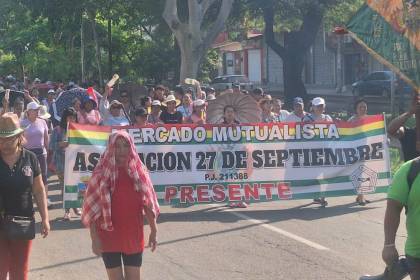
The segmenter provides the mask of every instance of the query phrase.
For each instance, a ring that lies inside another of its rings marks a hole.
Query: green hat
[[[18,116],[13,113],[9,112],[0,116],[0,138],[6,138],[15,136],[20,134],[24,132],[24,129],[21,128],[20,125]]]

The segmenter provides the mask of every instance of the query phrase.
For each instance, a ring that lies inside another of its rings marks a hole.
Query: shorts
[[[142,263],[142,252],[133,254],[126,254],[119,252],[105,252],[103,253],[102,254],[102,258],[106,268],[109,269],[116,268],[122,266],[123,262],[124,266],[128,266],[141,267]]]

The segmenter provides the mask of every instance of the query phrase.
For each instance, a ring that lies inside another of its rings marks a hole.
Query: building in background
[[[302,77],[305,84],[308,90],[315,89],[326,89],[339,92],[346,91],[351,91],[351,84],[371,72],[385,70],[387,69],[369,54],[355,41],[348,35],[338,35],[321,29],[316,38],[315,42],[306,55],[306,62]],[[241,42],[233,41],[229,41],[227,33],[221,33],[216,40],[212,47],[218,51],[220,59],[220,66],[218,70],[218,75],[245,75],[256,85],[260,85],[269,90],[276,91],[282,91],[283,85],[283,64],[281,58],[265,43],[264,36],[261,32],[251,30]],[[278,40],[282,42],[282,34],[278,34]]]

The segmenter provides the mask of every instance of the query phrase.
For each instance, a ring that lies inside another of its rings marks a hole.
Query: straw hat
[[[51,116],[52,115],[48,113],[48,111],[47,106],[43,105],[42,104],[39,108],[39,110],[38,117],[45,120],[50,118]]]
[[[6,138],[15,136],[20,134],[24,132],[24,131],[20,126],[19,119],[17,115],[13,113],[9,112],[8,112],[0,116],[0,138]]]
[[[167,106],[167,103],[170,102],[176,102],[176,106],[179,106],[181,102],[181,101],[176,99],[174,95],[168,95],[164,101],[162,103],[163,106]]]

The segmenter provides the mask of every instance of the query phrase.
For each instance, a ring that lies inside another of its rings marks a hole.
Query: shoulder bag
[[[16,216],[6,215],[2,220],[1,227],[7,238],[14,240],[31,240],[35,238],[35,221],[34,217],[30,217]]]

